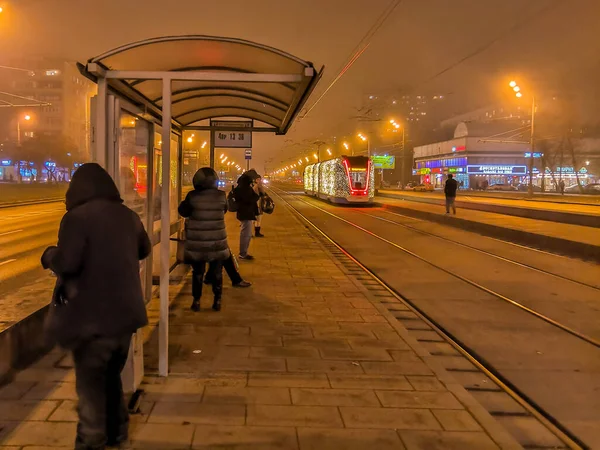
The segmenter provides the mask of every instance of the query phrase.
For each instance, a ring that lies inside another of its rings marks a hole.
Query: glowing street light
[[[20,146],[21,144],[21,120],[19,117],[17,120],[17,145]],[[32,119],[31,115],[27,114],[23,116],[22,119],[26,121],[30,121]]]
[[[305,157],[306,162],[309,162],[309,158],[307,157]]]
[[[31,116],[29,115],[25,115],[24,118],[24,120],[28,121],[31,120]]]
[[[207,141],[204,141],[202,145],[201,146],[202,149],[206,147],[207,143]]]
[[[317,160],[319,159],[317,153],[314,153],[313,155],[316,161]]]
[[[343,145],[347,151],[349,148],[349,146],[347,142],[344,142]]]
[[[192,143],[193,141],[193,137],[188,137],[187,140],[188,143]]]
[[[330,149],[329,148],[326,150],[329,156],[332,156],[332,153]]]
[[[528,190],[529,196],[534,196],[533,183],[534,159],[534,154],[535,140],[534,136],[535,126],[535,116],[536,104],[535,97],[536,96],[532,95],[531,129],[530,136],[530,149],[529,170],[529,181]],[[516,81],[510,81],[509,86],[514,90],[516,98],[522,98],[523,96],[522,92],[520,87]]]

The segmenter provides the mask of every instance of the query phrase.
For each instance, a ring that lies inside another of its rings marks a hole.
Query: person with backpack
[[[218,188],[218,174],[211,168],[205,167],[198,170],[193,178],[194,190],[190,191],[179,206],[178,211],[180,215],[186,219],[185,229],[184,262],[191,265],[193,270],[192,283],[192,293],[193,299],[191,307],[192,311],[200,311],[200,299],[202,295],[205,269],[208,263],[208,275],[211,282],[214,298],[212,309],[216,311],[221,311],[221,305],[223,282],[222,274],[223,262],[231,256],[228,244],[224,216],[227,211],[227,201],[226,194]]]
[[[257,201],[261,198],[255,191],[253,187],[254,175],[249,171],[240,176],[236,186],[232,193],[232,199],[235,203],[235,207],[237,211],[237,219],[241,222],[240,241],[240,249],[239,258],[243,260],[252,260],[255,258],[248,253],[249,248],[252,236],[252,230],[253,224],[259,214]]]

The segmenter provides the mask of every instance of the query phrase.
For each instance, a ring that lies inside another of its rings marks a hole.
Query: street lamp
[[[362,134],[363,133],[358,133],[358,137],[364,142],[367,142],[367,154],[368,158],[370,158],[371,152],[371,144],[370,139],[366,138],[368,137]]]
[[[535,128],[535,120],[536,104],[535,97],[536,96],[532,95],[531,125],[530,138],[530,148],[529,171],[529,179],[528,192],[529,196],[534,196],[533,181],[534,159],[535,136],[534,134]],[[521,98],[523,95],[520,87],[517,82],[513,80],[508,85],[514,90],[516,98]]]
[[[17,121],[17,144],[20,148],[21,144],[21,118],[18,118]],[[27,114],[23,116],[23,120],[28,121],[32,120],[31,119],[31,115]]]
[[[404,190],[405,186],[405,155],[406,157],[405,148],[405,127],[402,127],[402,145],[401,150],[402,148],[401,165],[401,189]],[[400,129],[401,125],[394,120],[396,119],[391,119],[390,122],[394,127],[396,131],[397,130]]]
[[[329,148],[326,150],[329,156],[332,156],[331,148],[330,150]]]

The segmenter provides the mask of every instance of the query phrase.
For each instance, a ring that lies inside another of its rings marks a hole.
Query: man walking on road
[[[450,208],[452,208],[454,216],[456,214],[456,208],[455,204],[456,194],[458,187],[458,182],[454,179],[452,174],[449,174],[447,180],[445,184],[444,191],[446,199],[446,214],[450,214]]]

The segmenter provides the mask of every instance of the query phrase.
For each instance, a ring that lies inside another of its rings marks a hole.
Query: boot
[[[191,306],[191,310],[195,312],[199,312],[200,310],[200,299],[194,299]]]
[[[215,298],[214,301],[212,308],[213,310],[218,312],[219,311],[221,310],[221,298]]]
[[[261,233],[261,227],[255,227],[255,237],[261,238],[265,236]]]

